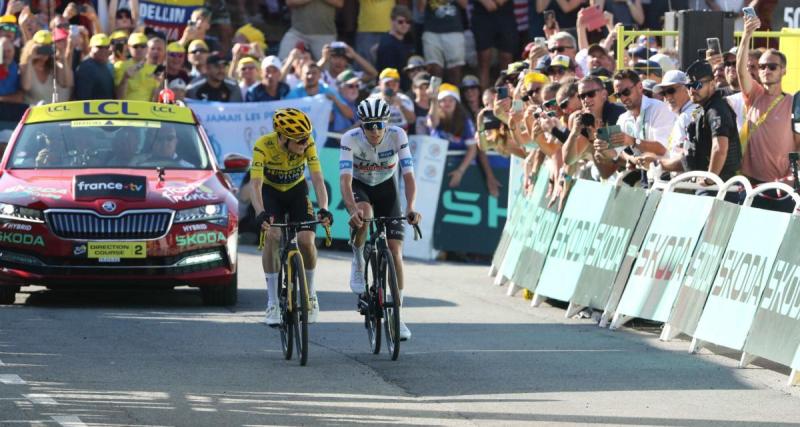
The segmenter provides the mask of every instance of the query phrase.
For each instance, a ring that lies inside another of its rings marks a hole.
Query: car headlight
[[[227,207],[225,204],[211,204],[193,208],[180,210],[176,213],[174,221],[176,223],[180,223],[204,221],[212,222],[218,224],[226,223],[228,214]]]
[[[38,223],[43,223],[44,221],[42,212],[38,210],[4,203],[0,203],[0,218],[9,219],[19,221]]]

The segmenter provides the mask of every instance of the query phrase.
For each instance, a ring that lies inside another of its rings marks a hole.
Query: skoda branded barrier
[[[800,384],[800,216],[757,209],[750,206],[754,197],[765,191],[777,189],[790,194],[800,206],[800,198],[785,184],[765,184],[753,190],[743,177],[735,177],[725,183],[705,172],[692,172],[681,175],[666,184],[658,183],[649,191],[622,186],[578,180],[568,196],[563,213],[547,207],[547,179],[549,165],[539,172],[533,189],[528,195],[518,195],[490,270],[498,285],[509,281],[509,295],[519,286],[535,291],[534,306],[546,298],[570,302],[567,314],[569,318],[584,307],[603,309],[600,326],[620,327],[630,318],[640,317],[665,323],[661,339],[668,340],[683,332],[693,338],[689,351],[694,353],[707,342],[742,351],[740,366],[745,366],[760,357],[792,367],[789,384]],[[743,207],[724,201],[727,191],[742,191],[748,194]],[[716,185],[708,188],[686,182],[690,178],[711,178]],[[719,191],[718,197],[701,196],[678,191],[700,189]]]

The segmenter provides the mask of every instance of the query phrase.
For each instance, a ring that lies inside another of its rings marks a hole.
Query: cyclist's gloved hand
[[[317,213],[317,216],[320,221],[324,221],[327,220],[328,222],[327,226],[332,226],[334,221],[332,213],[326,209],[325,209],[320,208]]]
[[[271,219],[268,214],[264,211],[261,212],[261,213],[257,215],[255,221],[257,225],[260,229],[268,229],[271,222]]]
[[[349,225],[353,228],[360,229],[363,225],[364,224],[362,219],[363,217],[363,213],[360,209],[356,208],[351,214],[349,221]]]
[[[422,219],[421,215],[417,212],[411,211],[412,212],[408,212],[407,216],[409,224],[415,225],[419,223]]]

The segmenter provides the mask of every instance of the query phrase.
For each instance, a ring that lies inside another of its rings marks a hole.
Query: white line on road
[[[64,427],[87,427],[87,425],[81,421],[78,416],[52,416],[51,418],[60,425]]]
[[[58,405],[58,403],[50,396],[46,394],[26,394],[23,396],[34,404],[45,405]]]
[[[402,354],[411,355],[435,354],[446,353],[558,353],[587,352],[591,353],[608,352],[623,352],[626,350],[610,349],[504,349],[465,349],[461,350],[447,350],[423,352],[405,352]]]
[[[0,361],[0,367],[5,366],[6,366],[2,361],[1,359]]]
[[[17,375],[13,374],[2,374],[4,375],[0,375],[0,383],[5,384],[22,385],[27,384],[22,378]]]

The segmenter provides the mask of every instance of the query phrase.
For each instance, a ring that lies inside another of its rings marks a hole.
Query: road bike
[[[320,220],[313,221],[278,223],[269,224],[282,230],[281,237],[280,267],[278,278],[278,296],[281,321],[278,327],[280,332],[283,355],[287,361],[292,358],[294,347],[296,349],[300,365],[305,367],[308,357],[308,312],[310,308],[309,295],[302,254],[299,249],[297,241],[297,231],[304,227],[320,224]],[[325,246],[331,246],[330,226],[324,226],[326,234]],[[261,231],[260,236],[259,249],[263,249],[265,238],[265,232]]]
[[[370,224],[370,235],[364,246],[365,267],[364,272],[365,291],[359,298],[358,309],[364,318],[371,350],[373,354],[379,354],[381,347],[381,323],[384,327],[386,346],[392,360],[396,360],[399,356],[400,340],[399,332],[400,316],[400,295],[393,257],[388,247],[386,235],[386,224],[407,221],[407,217],[398,217],[381,217],[363,220]],[[415,240],[421,238],[421,232],[417,224],[413,224]],[[351,242],[355,235],[353,231]]]

